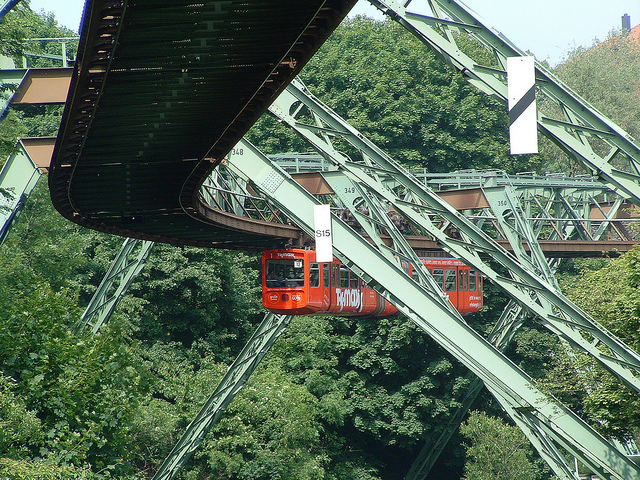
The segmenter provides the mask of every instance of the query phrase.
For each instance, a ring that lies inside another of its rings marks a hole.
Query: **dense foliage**
[[[464,78],[442,62],[434,53],[399,25],[389,21],[379,22],[366,17],[356,17],[345,22],[327,41],[302,72],[302,79],[315,95],[395,159],[413,167],[424,167],[433,173],[475,168],[497,168],[513,173],[538,169],[540,160],[537,156],[508,156],[508,119],[503,104],[470,86]],[[264,118],[249,138],[267,152],[302,151],[308,147],[269,118]],[[475,56],[486,57],[486,53],[475,44],[461,41]],[[339,147],[349,154],[356,154],[349,147]]]
[[[72,329],[123,240],[72,225],[54,212],[43,181],[24,207],[6,243],[0,247],[0,382],[0,478],[92,479],[97,478],[150,479],[222,376],[226,367],[262,318],[258,292],[258,263],[256,255],[158,245],[114,316],[99,335],[75,335]],[[179,476],[184,479],[283,480],[370,480],[403,478],[427,438],[436,438],[459,405],[469,382],[462,367],[407,319],[366,320],[297,316]],[[508,157],[504,107],[472,89],[414,39],[393,23],[357,18],[343,24],[304,71],[304,78],[314,93],[400,161],[434,171],[468,168],[500,168],[512,172],[538,168],[543,159]],[[491,414],[472,414],[450,445],[434,469],[432,479],[549,478],[518,430],[503,421],[494,402],[485,393],[474,406]],[[587,417],[622,438],[638,427],[637,401],[595,368],[588,370],[593,378],[581,380],[598,386],[591,396],[577,395],[576,375],[561,376],[568,371],[555,338],[528,322],[509,349],[510,356],[536,378],[546,377],[551,389]],[[588,275],[578,268],[569,288],[573,297],[631,345],[638,349],[640,251],[635,251],[606,268]],[[5,157],[19,135],[55,135],[60,109],[33,107],[12,110],[0,125],[0,139]],[[51,17],[35,15],[23,6],[0,23],[0,43],[8,54],[17,55],[24,44],[3,40],[68,35]],[[266,118],[251,133],[253,141],[267,151],[305,150],[300,141]],[[485,332],[506,302],[489,287],[486,310],[468,323]],[[42,43],[43,52],[55,47]]]

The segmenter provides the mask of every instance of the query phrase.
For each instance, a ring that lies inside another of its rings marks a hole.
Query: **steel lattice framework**
[[[488,207],[474,218],[465,216],[318,101],[300,83],[290,81],[355,2],[347,0],[285,2],[193,1],[162,2],[90,0],[80,43],[80,53],[49,176],[53,203],[67,218],[92,228],[149,240],[227,248],[258,248],[296,238],[297,228],[282,224],[273,234],[272,219],[285,217],[309,236],[313,230],[313,206],[326,199],[320,194],[314,196],[246,141],[231,147],[276,97],[269,110],[307,139],[333,166],[321,176],[333,192],[334,201],[355,218],[356,229],[334,215],[332,220],[335,255],[475,374],[486,386],[561,479],[577,478],[565,456],[574,456],[602,479],[640,479],[640,469],[627,455],[553,399],[538,391],[534,382],[500,353],[527,311],[571,347],[590,356],[636,393],[640,392],[640,357],[562,295],[537,239],[547,232],[541,219],[552,224],[550,236],[555,239],[600,237],[613,222],[606,208],[599,208],[606,220],[593,230],[585,215],[597,201],[585,197],[573,204],[553,195],[544,203],[535,194],[524,207],[514,183],[500,184],[497,174],[478,187]],[[570,91],[540,65],[536,71],[538,92],[557,104],[558,119],[538,113],[538,129],[618,195],[640,204],[640,150],[625,132]],[[369,0],[408,29],[484,92],[506,100],[505,59],[524,53],[453,0],[425,0],[431,15],[408,12],[411,1]],[[413,231],[476,269],[513,299],[497,323],[490,343],[471,328],[447,301],[426,270],[419,267],[416,281],[406,275],[400,266],[401,259],[418,263],[414,247],[389,215],[399,214]],[[287,323],[287,319],[265,319],[265,332],[251,340],[243,357],[202,411],[157,476],[171,479]],[[472,35],[491,51],[496,62],[483,66],[460,51],[455,41],[460,33]],[[199,188],[207,173],[229,153],[228,167],[236,177]],[[339,136],[360,151],[361,159],[348,159],[333,147],[331,138]],[[490,223],[514,252],[508,251],[482,228]],[[250,231],[239,224],[244,215],[259,215]],[[509,272],[501,275],[486,260],[489,256]],[[311,123],[297,115],[303,109],[311,113]],[[227,20],[234,28],[218,28]],[[621,199],[610,210],[620,210]]]
[[[394,0],[368,0],[375,6],[404,27],[436,52],[443,60],[462,73],[469,82],[486,93],[507,102],[506,61],[508,57],[525,56],[524,52],[514,45],[503,35],[487,26],[470,10],[461,3],[451,0],[406,0],[402,2]],[[578,161],[591,173],[622,195],[636,203],[640,203],[640,149],[630,135],[576,94],[543,66],[536,62],[536,90],[556,105],[561,116],[551,117],[538,112],[538,128],[572,158]],[[481,42],[493,55],[496,63],[484,65],[464,53],[456,42],[458,35],[462,32]],[[410,11],[411,5],[423,6],[428,5],[431,16]],[[596,146],[594,140],[604,143],[606,148]]]

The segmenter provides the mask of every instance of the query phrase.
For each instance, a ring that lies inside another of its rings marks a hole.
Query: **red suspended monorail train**
[[[344,316],[388,317],[397,314],[397,309],[336,259],[330,263],[316,263],[315,250],[284,249],[265,251],[262,255],[262,294],[263,306],[274,313],[290,315],[303,315],[322,314]],[[442,288],[455,308],[463,315],[477,312],[483,305],[483,283],[480,275],[459,260],[452,258],[421,258],[422,261]],[[408,275],[412,274],[412,265],[408,264]]]

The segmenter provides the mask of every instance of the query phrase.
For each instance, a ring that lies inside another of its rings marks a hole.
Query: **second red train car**
[[[359,316],[388,317],[397,313],[397,309],[371,288],[345,266],[335,259],[330,263],[315,262],[315,250],[287,249],[266,251],[262,254],[262,298],[264,307],[275,313],[293,315],[326,314],[344,316]],[[462,315],[478,311],[483,305],[482,286],[482,277],[459,260],[450,258],[425,258],[421,261],[431,272],[434,278],[441,286],[451,302]],[[412,274],[410,265],[408,274]]]

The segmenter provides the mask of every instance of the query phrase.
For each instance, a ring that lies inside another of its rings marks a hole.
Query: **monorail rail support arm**
[[[277,339],[285,330],[290,322],[292,316],[278,315],[268,312],[263,320],[238,356],[231,365],[214,391],[195,418],[187,427],[183,435],[154,476],[152,480],[171,480],[202,442],[210,429],[218,420],[228,405],[242,388],[255,369]]]
[[[554,119],[538,114],[538,125],[540,130],[569,155],[581,162],[588,172],[592,172],[602,181],[636,203],[640,204],[640,148],[630,135],[574,93],[542,65],[536,63],[536,88],[558,105],[566,118]],[[506,72],[506,58],[525,54],[501,34],[487,26],[470,11],[454,0],[427,0],[435,16],[420,15],[406,10],[413,1],[381,0],[368,0],[375,6],[397,21],[466,77],[468,81],[486,93],[507,101]],[[498,68],[480,65],[460,50],[451,31],[463,31],[482,42],[494,55],[499,63]],[[603,157],[597,155],[587,141],[588,136],[597,138],[609,146],[609,153]],[[624,172],[611,162],[621,155],[628,164]]]
[[[578,458],[595,472],[606,472],[607,476],[621,480],[640,479],[640,468],[570,411],[538,391],[529,377],[466,324],[460,315],[446,308],[432,299],[425,288],[414,281],[403,271],[367,241],[338,219],[332,216],[334,249],[336,256],[399,309],[482,380],[491,391],[499,392],[498,401],[507,403],[510,410],[527,416],[529,427],[540,435],[547,435],[570,452],[578,454]],[[243,153],[230,156],[232,165],[253,181],[256,188],[277,205],[296,223],[310,235],[313,231],[313,206],[320,203],[283,171],[275,166],[249,143],[242,140]],[[429,318],[424,318],[419,312],[428,312]]]
[[[75,327],[76,333],[80,333],[85,327],[90,326],[93,334],[97,333],[102,326],[107,322],[126,293],[131,283],[144,267],[155,242],[126,238],[122,246]],[[134,252],[139,245],[138,253],[132,258]]]
[[[635,391],[640,392],[640,380],[631,371],[640,372],[640,355],[632,350],[597,323],[582,310],[557,291],[554,286],[522,263],[437,195],[389,157],[354,128],[314,97],[301,82],[294,80],[270,107],[270,112],[294,129],[320,151],[324,151],[327,142],[321,136],[327,134],[340,136],[360,151],[363,156],[373,161],[375,167],[351,161],[338,152],[330,157],[343,169],[403,215],[408,220],[436,240],[443,249],[479,271],[532,313],[541,319],[544,325],[569,342],[574,347],[590,355]],[[324,127],[299,122],[290,113],[298,103],[303,104],[322,120]],[[383,171],[394,177],[395,182],[405,188],[405,196],[402,200],[390,188],[372,178],[376,171]],[[446,220],[445,224],[454,225],[463,237],[462,241],[453,238],[430,220],[430,214]],[[507,278],[499,274],[480,258],[479,253],[487,253],[507,269],[514,278]],[[610,350],[606,355],[584,338],[581,333],[591,336]],[[536,297],[543,298],[553,306],[553,312],[530,297],[533,289]]]
[[[36,186],[41,176],[41,172],[32,159],[23,143],[19,140],[14,151],[9,157],[0,171],[0,246],[4,241],[13,223],[24,203]]]

